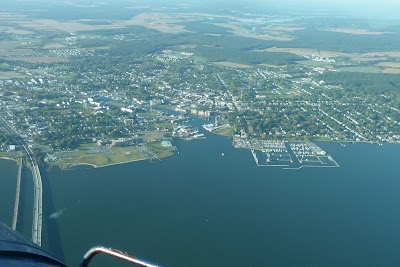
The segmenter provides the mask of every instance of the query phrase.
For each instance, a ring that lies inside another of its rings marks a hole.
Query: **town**
[[[82,32],[57,35],[47,44],[39,46],[38,36],[27,34],[10,34],[7,38],[20,41],[15,52],[2,53],[0,59],[0,104],[2,124],[7,124],[34,149],[39,161],[66,167],[81,163],[99,166],[133,160],[164,157],[174,154],[173,138],[200,139],[205,137],[185,122],[187,114],[204,118],[213,118],[213,122],[206,129],[212,132],[245,140],[330,141],[339,142],[400,143],[399,97],[397,91],[383,90],[380,94],[349,85],[349,80],[339,80],[335,78],[338,72],[333,68],[303,64],[301,60],[296,64],[270,66],[261,64],[250,66],[241,66],[221,64],[204,59],[189,47],[172,45],[160,50],[143,47],[139,40],[152,40],[157,35],[151,30],[112,32]],[[2,153],[9,153],[19,149],[12,137],[0,130],[0,141]],[[306,60],[333,63],[341,60],[315,55],[296,55]],[[174,110],[180,114],[166,112]]]

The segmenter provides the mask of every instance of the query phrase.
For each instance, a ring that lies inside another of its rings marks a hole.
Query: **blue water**
[[[15,161],[1,159],[0,162],[0,221],[6,224],[7,226],[12,227],[13,215],[15,203],[18,167]],[[31,172],[26,169],[22,169],[22,175],[20,193],[19,211],[17,223],[17,231],[27,236],[30,240],[32,232],[32,215],[33,189],[33,182]]]
[[[2,158],[0,161],[0,221],[11,227],[14,207],[15,195],[16,186],[17,178],[17,165],[15,161],[4,160]]]
[[[156,163],[140,162],[101,169],[49,173],[47,177],[53,197],[54,211],[65,209],[57,221],[66,263],[77,266],[81,256],[90,247],[97,244],[105,244],[167,266],[289,266],[331,265],[335,266],[374,265],[394,266],[400,264],[399,252],[400,230],[399,158],[400,146],[394,145],[381,146],[362,144],[350,144],[345,147],[335,144],[324,143],[318,144],[333,156],[342,168],[288,170],[256,167],[250,151],[232,148],[230,139],[209,134],[206,140],[188,142],[178,141],[179,154]]]
[[[177,141],[178,155],[153,163],[146,161],[104,168],[44,173],[45,221],[44,247],[63,258],[68,265],[77,267],[81,257],[91,246],[100,244],[110,246],[167,266],[371,266],[398,266],[400,262],[398,250],[400,239],[400,163],[399,157],[400,145],[348,144],[344,147],[331,143],[318,143],[321,147],[333,156],[341,168],[304,168],[300,170],[283,170],[278,168],[256,167],[250,151],[232,148],[230,139],[209,134],[207,139],[189,142]],[[95,266],[114,266],[114,262],[99,263],[104,258],[98,258]],[[58,218],[49,218],[55,212],[59,212]]]

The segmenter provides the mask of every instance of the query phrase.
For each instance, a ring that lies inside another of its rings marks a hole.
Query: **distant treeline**
[[[400,109],[400,75],[396,74],[372,73],[346,72],[336,72],[323,74],[320,78],[330,85],[338,85],[344,88],[341,90],[332,90],[330,93],[331,97],[339,99],[341,95],[345,94],[348,100],[358,97],[363,94],[369,97],[371,101],[379,105],[388,104],[395,108]],[[397,112],[397,116],[391,115],[393,120],[400,120],[400,116]]]
[[[329,84],[334,85],[340,85],[346,88],[356,89],[375,93],[383,93],[392,92],[400,96],[400,75],[396,74],[374,73],[347,72],[346,72],[327,72],[329,73],[322,74],[320,78]]]
[[[85,32],[85,33],[106,36],[110,36],[122,34],[126,36],[125,40],[101,39],[88,39],[79,41],[82,47],[110,46],[113,54],[127,55],[132,54],[147,54],[159,52],[165,49],[170,49],[179,45],[184,45],[197,46],[193,49],[186,49],[187,52],[192,52],[211,61],[229,61],[246,64],[258,64],[263,63],[280,65],[287,64],[300,60],[303,58],[285,53],[260,53],[252,51],[254,50],[262,50],[271,47],[306,48],[344,52],[359,53],[378,51],[390,51],[399,50],[400,35],[395,33],[390,33],[378,35],[362,35],[333,32],[311,29],[300,30],[292,33],[295,38],[291,41],[272,41],[232,35],[227,29],[202,21],[183,22],[187,30],[194,30],[190,33],[171,34],[163,33],[140,26],[132,26],[121,29],[102,30]],[[217,33],[221,36],[211,36],[206,33]]]
[[[127,36],[124,40],[114,40],[110,38],[104,39],[87,39],[79,40],[79,46],[86,48],[104,46],[111,46],[109,53],[116,55],[142,55],[159,52],[166,49],[170,49],[179,45],[196,45],[196,49],[186,49],[187,52],[193,52],[212,61],[222,61],[226,60],[246,64],[253,64],[266,63],[282,65],[297,60],[301,60],[302,58],[286,53],[274,53],[266,57],[264,53],[253,52],[252,50],[263,49],[267,48],[265,41],[256,39],[229,35],[216,36],[212,36],[196,33],[167,34],[148,29],[138,26],[133,26],[128,28],[120,29],[90,31],[85,33],[96,35],[109,36],[124,34]],[[223,53],[220,52],[223,48]]]
[[[90,31],[83,31],[80,33],[93,35],[108,36],[118,35],[122,34],[135,36],[139,35],[143,35],[143,38],[149,42],[145,44],[154,46],[164,46],[164,48],[173,45],[205,45],[219,47],[242,49],[252,50],[257,49],[264,49],[272,46],[265,41],[258,39],[236,36],[232,35],[212,36],[200,33],[191,33],[169,34],[160,32],[140,26],[127,26],[129,27],[118,29],[110,29]],[[200,27],[203,27],[208,24],[200,22]],[[209,24],[218,28],[218,32],[220,28],[225,30],[225,28]],[[194,22],[189,24],[194,27]],[[215,28],[211,31],[217,31],[217,29]],[[94,44],[97,39],[93,40]],[[129,39],[128,35],[125,39]]]
[[[249,51],[237,49],[232,49],[209,47],[200,46],[190,50],[195,54],[208,59],[208,60],[218,62],[223,61],[227,61],[244,64],[261,64],[284,65],[292,64],[296,61],[304,60],[304,58],[290,53],[281,53],[261,52]]]
[[[199,21],[193,21],[189,22],[185,22],[180,25],[184,25],[186,30],[187,30],[198,33],[219,34],[232,34],[229,30],[229,29],[223,27],[217,26],[213,24]]]
[[[143,26],[131,25],[129,26],[124,27],[126,28],[106,29],[96,30],[86,31],[82,31],[79,33],[86,34],[95,35],[106,36],[110,36],[122,34],[129,34],[148,33],[157,33],[157,31],[149,29]]]
[[[112,25],[112,23],[108,21],[102,20],[93,20],[95,21],[90,20],[88,21],[81,21],[79,22],[84,24],[91,25]]]
[[[323,50],[328,50],[342,52],[359,53],[379,51],[388,51],[399,50],[400,35],[396,33],[392,33],[372,35],[367,35],[343,33],[309,29],[294,32],[295,40],[288,42],[275,42],[273,43],[269,42],[273,46],[293,48],[307,48]]]

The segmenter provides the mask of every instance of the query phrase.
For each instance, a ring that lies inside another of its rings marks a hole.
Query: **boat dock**
[[[257,165],[258,167],[259,165],[258,158],[254,150],[255,149],[251,149],[251,152]]]
[[[257,166],[274,167],[286,167],[283,169],[300,169],[304,167],[311,167],[315,168],[322,167],[339,167],[339,164],[328,154],[314,143],[310,142],[295,142],[271,140],[252,140],[241,139],[237,140],[234,140],[234,147],[241,148],[250,149]]]
[[[162,160],[155,155],[155,154],[148,150],[148,148],[143,145],[138,147],[140,152],[143,153],[143,154],[146,158],[148,160],[151,162],[155,161],[153,160],[157,160],[161,161]]]

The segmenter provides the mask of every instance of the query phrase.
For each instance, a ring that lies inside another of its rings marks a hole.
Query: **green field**
[[[66,169],[76,165],[91,165],[95,167],[101,167],[146,159],[146,156],[141,152],[139,148],[135,146],[121,147],[99,147],[94,144],[85,144],[80,146],[78,151],[66,152],[61,152],[56,155],[63,155],[65,158],[54,163],[62,169]],[[146,143],[146,146],[149,151],[159,158],[171,156],[174,154],[174,148],[166,148],[161,146],[161,142],[150,142]],[[96,153],[96,149],[101,149]]]
[[[213,133],[225,136],[229,136],[229,137],[233,135],[234,133],[234,129],[231,127],[223,127],[225,128],[220,128],[215,130],[214,132],[213,130]]]
[[[93,165],[97,167],[101,167],[121,163],[128,162],[145,159],[145,156],[139,151],[137,147],[132,146],[128,147],[111,147],[108,151],[104,152],[94,153],[93,151],[97,146],[94,144],[85,144],[80,146],[79,150],[76,156],[69,159],[64,160],[56,162],[56,165],[58,165],[62,168],[66,168],[70,167],[74,165],[84,164]]]
[[[174,155],[174,149],[172,148],[161,147],[161,142],[152,142],[147,144],[146,145],[149,150],[160,158],[166,157]]]

